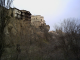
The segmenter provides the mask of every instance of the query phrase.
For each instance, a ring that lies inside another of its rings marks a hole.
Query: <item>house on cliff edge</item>
[[[10,8],[9,11],[10,11],[9,16],[22,20],[29,21],[31,21],[31,16],[32,14],[28,11],[24,10],[20,10],[16,8]]]

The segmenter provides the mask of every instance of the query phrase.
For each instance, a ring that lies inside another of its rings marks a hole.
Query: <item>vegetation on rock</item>
[[[53,31],[49,32],[47,26],[42,26],[38,27],[38,28],[34,26],[29,23],[28,22],[30,21],[19,20],[17,19],[6,15],[9,11],[5,8],[1,6],[5,6],[6,8],[5,4],[4,4],[0,6],[1,9],[0,10],[1,14],[0,12],[0,60],[79,60],[80,58],[80,43],[79,45],[80,41],[79,42],[80,38],[80,25],[76,25],[75,21],[69,19],[65,20],[63,21],[65,22],[61,23],[61,26],[56,28],[55,27],[56,31]],[[11,0],[7,0],[7,2],[11,2],[9,4],[13,1]],[[5,0],[0,0],[0,2],[5,2]],[[11,7],[10,6],[6,5],[8,6],[7,8]]]

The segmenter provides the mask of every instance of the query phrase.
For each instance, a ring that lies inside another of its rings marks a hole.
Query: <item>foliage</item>
[[[4,43],[5,45],[4,41],[5,43],[4,36],[5,36],[4,33],[4,29],[7,24],[8,24],[10,16],[9,18],[8,13],[8,9],[6,8],[9,8],[11,6],[12,0],[0,0],[0,58],[1,60],[1,55],[2,55],[4,48]]]
[[[80,35],[79,30],[80,26],[78,25],[77,24],[75,19],[66,19],[68,20],[64,20],[61,24],[61,27],[57,27],[56,30],[61,30],[62,32],[62,33],[59,37],[59,38],[62,43],[62,45],[64,52],[65,57],[69,58],[70,59],[74,58],[79,59],[80,59],[79,56],[80,51],[79,53],[80,49],[79,45],[80,41],[79,43]],[[75,57],[72,57],[73,54]],[[64,34],[64,32],[65,32],[65,33]]]

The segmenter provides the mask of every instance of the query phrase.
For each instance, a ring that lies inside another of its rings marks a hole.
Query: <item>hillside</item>
[[[15,55],[16,57],[15,53],[16,55],[16,52],[19,52],[15,49],[20,48],[19,50],[22,50],[20,52],[21,57],[23,56],[21,54],[24,54],[26,57],[25,53],[31,54],[35,52],[34,51],[36,52],[40,50],[41,50],[41,49],[44,44],[48,44],[48,41],[45,35],[45,31],[48,35],[48,29],[47,31],[46,25],[40,28],[41,27],[36,27],[30,24],[30,21],[19,20],[15,18],[11,18],[8,25],[6,26],[4,31],[5,35],[5,44],[6,42],[5,46],[5,48],[6,46],[5,51],[2,58],[3,60],[5,55],[6,58],[5,59],[7,58],[7,55],[11,55],[9,56],[13,55],[11,56]],[[37,51],[35,50],[36,48],[37,50]]]
[[[13,16],[14,17],[10,16],[10,19],[4,30],[5,36],[4,35],[5,42],[4,46],[5,45],[4,51],[2,55],[1,60],[73,60],[80,59],[79,56],[80,58],[80,49],[78,45],[79,44],[80,46],[79,41],[80,38],[79,37],[80,35],[74,32],[75,33],[71,32],[73,33],[65,33],[60,30],[52,31],[49,32],[50,27],[48,24],[47,26],[43,17],[39,15],[33,16],[31,19],[31,13],[27,11],[23,10],[13,9],[14,11],[12,12],[14,12]],[[12,11],[11,13],[8,13],[11,15]],[[78,44],[75,43],[78,42]]]

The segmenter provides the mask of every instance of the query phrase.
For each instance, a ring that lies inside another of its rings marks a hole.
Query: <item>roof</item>
[[[16,8],[9,8],[11,9],[15,9],[22,12],[26,12],[30,14],[30,15],[32,14],[28,11],[24,10],[20,10]]]
[[[31,15],[31,17],[34,17],[39,16],[41,18],[45,18],[43,16],[39,15]]]
[[[25,10],[18,10],[22,12],[28,12]]]
[[[30,14],[32,14],[28,11],[24,10],[20,10],[20,11],[25,13],[26,12]]]

